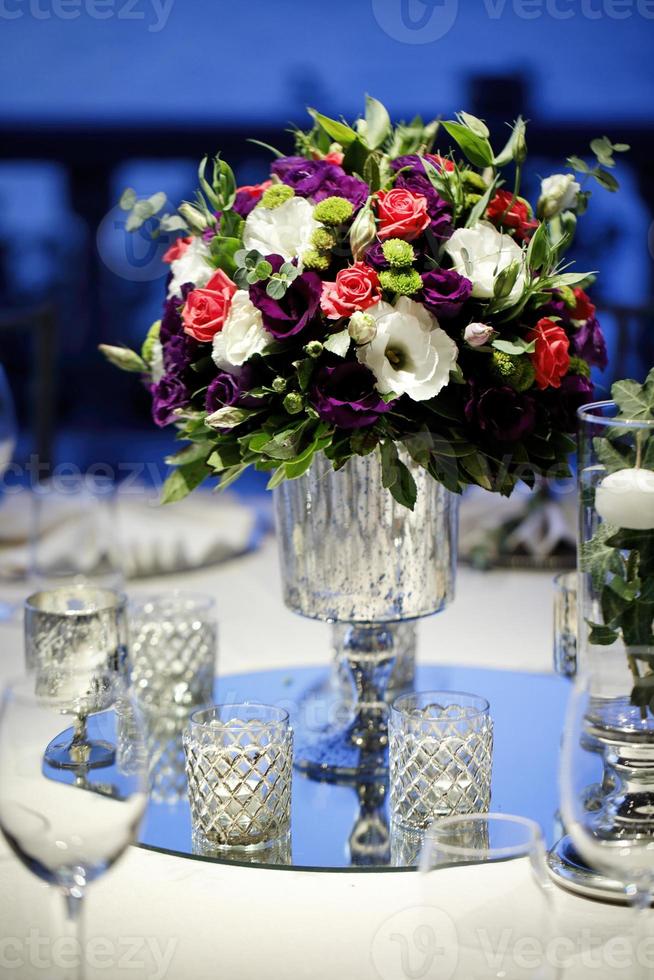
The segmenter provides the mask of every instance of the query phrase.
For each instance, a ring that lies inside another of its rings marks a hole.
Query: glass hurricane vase
[[[625,848],[639,854],[654,851],[654,421],[621,418],[614,402],[601,402],[580,409],[579,475],[580,537],[577,601],[578,685],[585,695],[576,746],[568,745],[569,754],[588,760],[589,779],[567,794],[579,793],[579,801],[567,800],[568,815],[578,809],[574,823],[563,821],[568,832],[550,857],[553,870],[570,887],[585,894],[615,899],[625,898],[624,883],[607,856],[626,854]]]
[[[403,457],[417,485],[417,499],[413,512],[398,503],[383,485],[379,453],[352,457],[341,470],[334,471],[328,458],[319,455],[306,474],[275,489],[275,507],[284,601],[296,614],[340,625],[339,642],[343,662],[347,665],[355,694],[351,720],[344,728],[333,724],[318,731],[297,731],[296,767],[314,778],[361,782],[378,780],[387,774],[388,712],[385,697],[401,641],[397,633],[403,623],[440,612],[454,596],[458,499],[409,458]]]

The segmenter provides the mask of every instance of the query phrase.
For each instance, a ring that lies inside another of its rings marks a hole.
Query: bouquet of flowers
[[[270,487],[303,474],[320,451],[339,469],[353,455],[380,452],[384,484],[396,499],[412,509],[417,489],[405,461],[411,458],[454,493],[471,483],[508,495],[520,478],[532,486],[540,472],[566,472],[576,407],[591,398],[590,366],[606,367],[606,344],[585,289],[592,275],[570,271],[563,260],[590,194],[578,181],[591,179],[615,191],[614,154],[629,148],[604,138],[592,141],[593,163],[571,156],[569,172],[545,178],[535,210],[519,193],[526,148],[524,120],[515,121],[505,147],[496,152],[484,121],[463,112],[453,121],[392,125],[384,105],[368,97],[364,116],[351,126],[311,110],[312,129],[295,132],[296,156],[275,155],[268,180],[253,186],[237,186],[232,170],[219,156],[201,161],[196,201],[183,203],[176,214],[161,214],[166,195],[139,200],[131,189],[120,199],[131,229],[155,221],[158,231],[182,232],[163,257],[170,267],[163,316],[150,328],[140,353],[105,345],[104,353],[121,368],[142,373],[151,387],[154,422],[159,426],[175,425],[186,446],[168,460],[175,468],[164,487],[164,500],[177,500],[212,475],[225,488],[249,466],[271,473]],[[444,131],[451,145],[432,151]]]

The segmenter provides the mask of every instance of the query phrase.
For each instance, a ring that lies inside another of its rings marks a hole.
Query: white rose
[[[191,242],[180,257],[174,260],[170,267],[172,278],[168,290],[168,298],[174,296],[181,297],[181,287],[187,283],[193,283],[196,288],[204,287],[216,270],[209,263],[210,251],[208,245],[199,237],[193,237]]]
[[[456,363],[458,352],[457,346],[439,325],[435,317],[422,305],[406,297],[400,297],[393,306],[383,301],[365,311],[376,319],[377,327],[376,336],[370,343],[357,349],[357,359],[375,374],[377,390],[381,393],[406,394],[415,401],[424,401],[435,396],[448,384],[450,371]]]
[[[516,303],[522,294],[525,285],[524,256],[521,248],[510,236],[501,234],[494,225],[487,222],[478,222],[474,227],[456,229],[445,245],[445,250],[452,260],[454,268],[459,274],[469,279],[473,285],[472,296],[479,298],[492,298],[494,294],[494,284],[499,273],[517,260],[521,265],[514,285],[507,299],[512,303]]]
[[[274,338],[264,329],[260,310],[253,305],[246,290],[238,290],[233,296],[231,306],[222,330],[214,334],[212,356],[215,366],[237,375],[241,366],[255,354],[261,353]]]
[[[546,218],[550,218],[562,211],[576,209],[578,197],[581,187],[572,174],[567,174],[555,174],[543,179],[541,183],[541,196],[538,203],[538,211]]]
[[[312,234],[320,226],[313,216],[313,205],[302,197],[293,197],[273,209],[269,209],[259,206],[253,209],[245,221],[243,240],[244,247],[249,250],[255,249],[264,255],[277,254],[287,261],[297,256],[301,256],[311,245]]]

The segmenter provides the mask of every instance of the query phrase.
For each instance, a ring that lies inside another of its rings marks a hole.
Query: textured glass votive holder
[[[217,626],[215,602],[211,597],[181,592],[172,592],[134,601],[130,605],[131,665],[133,686],[139,700],[146,704],[163,707],[174,705],[189,708],[212,703],[217,646]]]
[[[483,698],[461,692],[425,692],[404,695],[396,699],[391,709],[389,728],[390,803],[393,824],[409,830],[425,830],[437,816],[487,811],[490,805],[493,737],[493,727],[488,702]]]
[[[213,706],[193,713],[183,738],[195,850],[200,853],[225,848],[262,847],[287,836],[290,831],[290,818],[293,748],[293,735],[287,711],[273,706],[245,703]]]
[[[578,623],[578,607],[577,602],[578,576],[576,571],[561,573],[554,578],[554,618],[553,622],[554,632],[553,639],[554,669],[562,677],[573,678],[577,673]]]

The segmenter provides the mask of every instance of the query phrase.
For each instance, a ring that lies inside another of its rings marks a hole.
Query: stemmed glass
[[[84,953],[81,924],[82,903],[87,885],[115,863],[135,838],[147,801],[147,767],[138,708],[128,694],[122,681],[113,674],[106,674],[103,683],[106,710],[92,716],[93,733],[115,745],[117,741],[117,705],[123,720],[128,712],[131,743],[128,766],[122,766],[118,753],[115,765],[101,770],[62,770],[50,766],[44,758],[45,748],[62,728],[63,713],[69,709],[69,690],[62,699],[57,684],[48,685],[44,680],[24,679],[5,688],[0,709],[0,829],[15,855],[33,874],[57,888],[65,899],[67,931],[75,940],[80,956],[74,976],[82,980]]]
[[[4,369],[0,364],[0,479],[3,477],[13,458],[17,439],[17,423],[13,399]],[[6,621],[12,618],[17,604],[0,599],[0,621]],[[0,488],[0,508],[2,505],[2,496],[3,488]]]
[[[558,968],[549,958],[548,941],[552,938],[553,918],[551,898],[552,888],[547,878],[545,845],[541,829],[535,822],[520,816],[477,813],[438,818],[427,831],[420,861],[424,894],[432,908],[448,896],[446,908],[458,941],[456,967],[446,975],[453,980],[487,980],[505,978],[516,980],[553,980],[561,975]],[[529,955],[524,954],[524,940],[529,941]]]
[[[654,837],[651,824],[654,800],[651,788],[654,771],[654,720],[649,712],[631,704],[628,695],[621,699],[614,698],[617,688],[628,690],[621,677],[627,670],[625,655],[605,650],[600,668],[579,675],[570,699],[561,753],[561,813],[565,829],[579,855],[590,869],[608,877],[607,887],[613,889],[622,884],[627,900],[638,913],[634,919],[634,954],[638,949],[638,943],[647,933],[647,914],[654,899]],[[651,977],[654,973],[643,966],[642,978]],[[590,792],[597,786],[605,787],[601,794]]]

